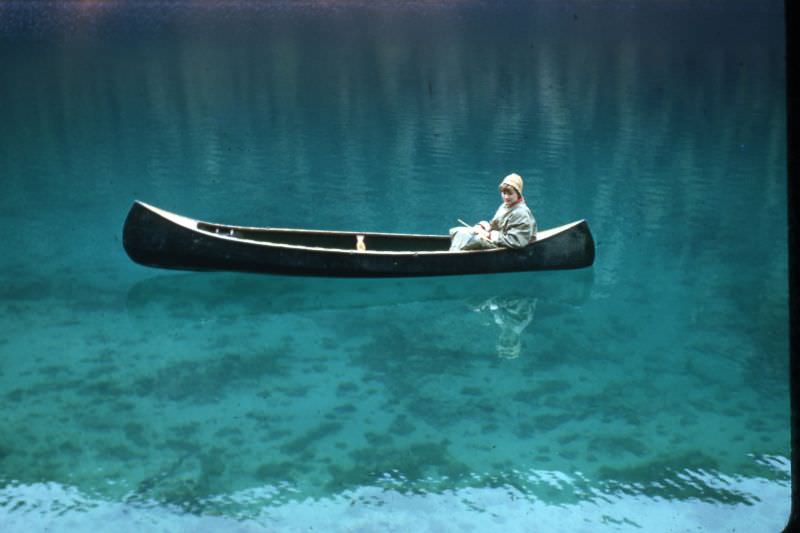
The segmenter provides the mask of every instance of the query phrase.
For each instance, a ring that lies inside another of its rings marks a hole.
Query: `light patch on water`
[[[531,531],[563,531],[593,533],[598,530],[663,532],[692,531],[711,533],[732,531],[771,532],[780,530],[788,517],[790,501],[782,484],[759,478],[726,479],[726,489],[743,494],[760,494],[752,503],[727,505],[695,499],[679,501],[626,493],[598,494],[593,498],[570,504],[554,505],[538,500],[511,486],[490,487],[468,487],[436,493],[423,491],[405,492],[378,486],[366,486],[322,498],[308,498],[271,505],[278,487],[264,486],[209,498],[209,507],[230,506],[253,511],[194,514],[153,501],[122,503],[86,494],[74,487],[57,483],[10,484],[0,491],[0,519],[6,533],[26,533],[35,529],[52,531],[101,530],[111,523],[117,533],[204,531],[252,532],[269,531],[295,532],[324,531],[334,533],[360,531],[409,531],[438,533],[471,531],[507,533],[527,533]],[[533,478],[557,479],[560,489],[567,491],[574,487],[575,478],[563,472],[531,472]],[[696,474],[708,483],[716,483],[712,474]],[[777,461],[788,475],[789,461],[784,458]]]

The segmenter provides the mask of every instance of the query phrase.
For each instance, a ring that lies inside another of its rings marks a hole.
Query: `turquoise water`
[[[0,132],[2,253],[0,257],[0,525],[3,531],[118,529],[122,531],[777,531],[788,516],[790,498],[784,73],[782,11],[780,2],[550,2],[521,3],[201,2],[136,3],[112,2],[0,2]],[[579,271],[403,280],[343,280],[158,271],[134,265],[121,248],[121,226],[133,198],[216,223],[442,234],[457,221],[486,219],[498,205],[497,182],[511,170],[524,175],[526,196],[542,229],[586,217],[598,242],[595,266]]]

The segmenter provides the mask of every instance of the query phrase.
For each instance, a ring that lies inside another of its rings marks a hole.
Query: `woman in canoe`
[[[537,228],[536,222],[522,195],[523,185],[522,177],[513,172],[504,178],[499,187],[503,203],[499,208],[490,222],[482,221],[471,227],[458,227],[450,229],[451,241],[450,251],[485,249],[501,247],[516,248],[522,248],[535,239]]]

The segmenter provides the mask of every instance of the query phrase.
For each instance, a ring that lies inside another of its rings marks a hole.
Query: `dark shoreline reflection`
[[[109,206],[122,211],[132,195],[183,212],[237,219],[244,213],[254,225],[281,225],[289,218],[302,227],[411,231],[450,227],[457,216],[475,218],[486,209],[485,185],[511,166],[527,178],[533,207],[544,210],[553,225],[587,216],[600,235],[614,231],[616,224],[644,228],[682,255],[692,254],[690,236],[701,232],[731,237],[739,221],[709,204],[733,182],[744,188],[748,208],[759,212],[784,203],[785,190],[761,184],[782,178],[785,158],[785,106],[781,39],[773,35],[768,11],[755,13],[753,27],[733,14],[722,15],[717,33],[706,32],[706,14],[721,15],[713,6],[680,11],[680,24],[664,25],[660,16],[676,8],[667,4],[601,9],[582,3],[561,7],[545,4],[495,10],[467,5],[433,12],[429,25],[420,25],[412,10],[333,9],[324,16],[312,10],[232,9],[235,31],[218,32],[209,11],[175,8],[154,18],[149,10],[133,10],[129,24],[143,32],[137,39],[115,41],[99,34],[38,43],[29,54],[9,55],[9,68],[16,74],[0,81],[0,91],[10,101],[31,103],[8,107],[0,147],[9,157],[4,176],[15,189],[8,209],[38,205],[43,199],[64,209],[84,200],[89,192],[110,198]],[[459,210],[432,220],[430,203],[420,200],[449,179],[457,175],[461,184],[448,192]],[[355,197],[370,197],[357,213],[314,210],[317,203]],[[618,261],[637,247],[636,236],[626,230],[609,261]],[[68,194],[42,182],[54,173],[70,185]],[[685,38],[657,39],[642,37],[677,27]],[[763,232],[771,219],[752,218],[753,230]],[[257,198],[284,198],[286,204],[269,201],[268,216]],[[60,76],[45,79],[31,63]],[[137,183],[123,194],[118,185],[129,179]],[[42,147],[53,166],[42,170]]]

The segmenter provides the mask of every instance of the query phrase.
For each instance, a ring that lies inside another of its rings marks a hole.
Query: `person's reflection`
[[[513,359],[519,357],[521,350],[521,334],[533,319],[538,299],[534,298],[510,297],[492,297],[473,309],[477,312],[491,312],[494,321],[500,328],[500,332],[496,346],[498,358]]]

